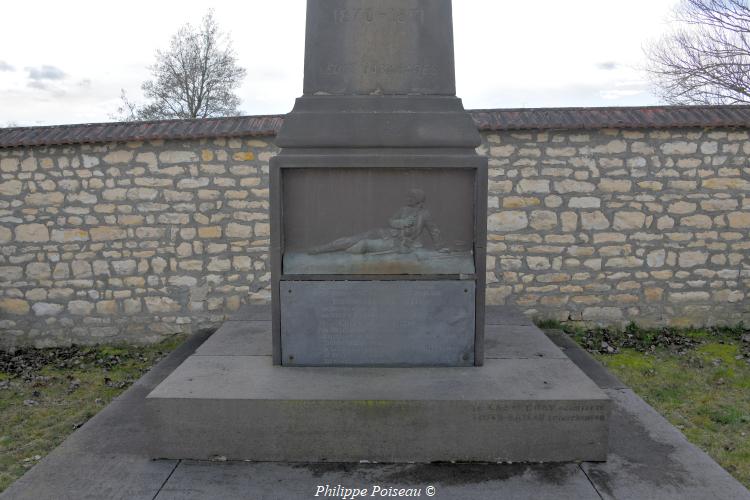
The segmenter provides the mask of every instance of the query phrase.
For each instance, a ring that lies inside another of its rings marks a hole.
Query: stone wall
[[[268,203],[268,161],[276,149],[265,140],[220,139],[182,142],[166,141],[0,149],[0,344],[9,345],[29,343],[47,345],[77,342],[156,341],[163,335],[217,325],[243,302],[271,300],[266,288],[270,281]]]
[[[216,326],[244,302],[268,302],[268,161],[277,151],[268,139],[217,139],[0,148],[0,345],[154,341],[165,335]],[[536,317],[606,323],[707,324],[749,321],[750,245],[750,138],[746,131],[716,129],[600,130],[580,132],[550,131],[484,133],[481,152],[490,156],[488,302],[515,304]]]
[[[620,324],[631,320],[646,324],[696,325],[750,321],[750,310],[747,293],[750,282],[750,163],[750,141],[747,131],[686,129],[630,130],[605,129],[585,132],[545,132],[485,134],[482,150],[490,156],[488,297],[490,303],[514,303],[536,316],[564,320],[582,320]]]

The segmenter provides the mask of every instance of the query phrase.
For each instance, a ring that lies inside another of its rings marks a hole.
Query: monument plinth
[[[450,0],[309,0],[304,90],[276,140],[283,151],[271,161],[271,208],[272,310],[247,308],[218,331],[149,395],[154,458],[207,459],[218,456],[233,460],[322,462],[430,462],[434,461],[527,462],[606,460],[610,401],[528,318],[509,308],[484,310],[487,162],[474,152],[480,141],[477,129],[455,94]]]
[[[469,366],[482,364],[486,211],[486,160],[474,152],[481,141],[475,125],[456,96],[450,0],[310,0],[308,4],[304,93],[286,119],[276,141],[283,151],[271,161],[272,284],[275,363],[287,366]]]

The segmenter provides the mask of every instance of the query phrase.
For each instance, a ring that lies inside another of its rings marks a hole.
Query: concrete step
[[[446,461],[485,462],[533,462],[598,461],[606,459],[610,402],[607,396],[537,328],[520,320],[517,312],[507,311],[510,321],[502,322],[502,314],[493,314],[486,333],[487,359],[484,367],[368,368],[296,368],[273,366],[270,354],[270,321],[248,319],[232,320],[227,323],[147,396],[150,423],[156,430],[151,457],[204,460],[219,456],[234,460],[310,462],[423,462]]]

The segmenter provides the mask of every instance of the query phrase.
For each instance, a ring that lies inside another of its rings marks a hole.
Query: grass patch
[[[632,325],[621,331],[600,328],[592,329],[566,329],[580,344],[594,354],[596,358],[683,432],[690,441],[704,450],[744,485],[750,488],[750,336],[743,324],[733,328],[693,329],[658,329],[648,330]]]
[[[64,440],[69,434],[82,425],[137,380],[157,362],[183,342],[186,336],[180,335],[151,346],[108,346],[37,349],[24,348],[11,353],[0,351],[0,493],[8,486]]]
[[[534,323],[538,328],[543,329],[564,329],[563,323],[557,320],[551,319],[534,319]]]

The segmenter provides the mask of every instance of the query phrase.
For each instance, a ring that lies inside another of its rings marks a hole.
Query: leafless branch
[[[647,69],[660,95],[665,101],[675,104],[750,104],[750,7],[747,0],[683,0],[675,9],[675,19],[677,26],[673,31],[646,49],[649,65]]]

